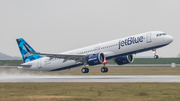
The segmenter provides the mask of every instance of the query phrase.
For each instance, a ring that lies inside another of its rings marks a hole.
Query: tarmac
[[[0,77],[0,81],[1,83],[4,82],[14,83],[15,82],[25,82],[23,83],[30,82],[35,82],[39,83],[44,82],[114,82],[125,83],[146,82],[153,82],[174,83],[180,83],[180,75],[2,75],[1,73]]]

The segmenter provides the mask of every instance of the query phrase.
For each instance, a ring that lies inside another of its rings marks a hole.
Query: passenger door
[[[151,37],[151,33],[147,33],[146,37],[147,39],[147,43],[148,43],[152,42]]]

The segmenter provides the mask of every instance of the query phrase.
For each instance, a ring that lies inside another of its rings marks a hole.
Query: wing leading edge
[[[77,62],[86,62],[86,60],[89,55],[79,55],[65,54],[59,54],[47,53],[43,53],[30,51],[31,54],[37,54],[42,55],[48,57],[52,58],[51,59],[55,58],[64,59],[63,63],[64,62],[66,62],[68,60],[75,60]]]

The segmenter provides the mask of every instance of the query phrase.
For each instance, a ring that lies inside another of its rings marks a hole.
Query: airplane
[[[151,50],[153,51],[155,60],[156,59],[160,58],[159,57],[156,53],[156,49],[163,47],[169,44],[173,41],[173,37],[161,31],[150,31],[152,32],[148,32],[123,38],[118,39],[102,43],[89,46],[69,51],[61,53],[45,53],[37,52],[22,38],[20,38],[16,39],[19,48],[23,59],[24,63],[20,65],[17,65],[17,68],[22,70],[41,71],[57,71],[69,69],[84,65],[84,66],[81,70],[82,73],[89,73],[89,67],[88,69],[86,65],[93,66],[101,64],[104,66],[100,69],[102,73],[106,73],[108,72],[108,68],[106,67],[107,61],[112,60],[113,60],[119,65],[123,65],[128,64],[133,62],[134,60],[133,54],[135,54]]]

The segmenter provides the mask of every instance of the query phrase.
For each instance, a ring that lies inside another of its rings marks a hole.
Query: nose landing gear
[[[157,53],[156,50],[157,49],[154,49],[152,50],[154,54],[154,58],[157,59],[159,58],[159,56],[155,54]]]

